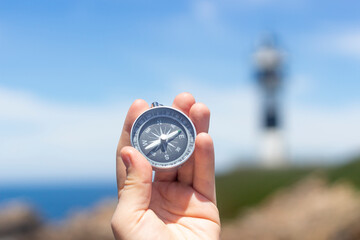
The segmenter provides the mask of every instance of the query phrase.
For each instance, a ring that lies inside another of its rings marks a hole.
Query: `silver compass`
[[[154,102],[151,108],[141,114],[135,121],[131,130],[131,142],[132,146],[142,153],[152,165],[154,170],[169,170],[181,166],[193,153],[195,146],[196,129],[190,119],[182,112],[174,108],[160,105],[156,102]]]

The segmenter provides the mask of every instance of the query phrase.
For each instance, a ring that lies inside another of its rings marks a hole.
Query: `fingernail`
[[[129,168],[131,164],[130,160],[130,156],[128,155],[124,155],[122,159],[124,164],[126,167],[127,168]]]

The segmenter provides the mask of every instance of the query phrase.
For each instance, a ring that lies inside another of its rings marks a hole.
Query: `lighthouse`
[[[255,79],[259,87],[261,99],[261,119],[260,142],[260,146],[259,156],[262,166],[273,168],[280,167],[286,165],[285,146],[282,128],[281,107],[281,91],[284,74],[284,54],[277,46],[273,37],[268,37],[262,41],[262,42],[254,53],[255,75]]]

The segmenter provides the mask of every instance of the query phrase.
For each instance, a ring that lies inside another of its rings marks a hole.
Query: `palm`
[[[175,182],[154,182],[152,189],[152,195],[147,215],[146,213],[143,218],[151,218],[149,219],[144,219],[144,223],[151,223],[148,227],[153,229],[153,233],[157,235],[161,229],[165,226],[169,235],[173,236],[177,239],[210,239],[215,237],[220,228],[217,208],[216,205],[197,192],[191,187]]]
[[[214,150],[211,138],[206,134],[209,124],[209,112],[204,104],[196,104],[191,94],[180,94],[175,98],[173,106],[187,114],[193,121],[198,133],[195,143],[195,151],[192,157],[178,170],[170,172],[156,172],[154,181],[152,181],[152,168],[148,161],[134,148],[128,147],[130,128],[133,122],[139,114],[149,107],[144,101],[134,102],[128,113],[118,147],[117,158],[117,176],[119,192],[119,203],[112,220],[113,231],[116,239],[218,239],[220,230],[219,214],[216,205],[214,174]]]

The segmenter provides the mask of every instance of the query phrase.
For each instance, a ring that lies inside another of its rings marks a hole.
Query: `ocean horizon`
[[[92,208],[98,203],[106,199],[117,199],[117,192],[116,183],[102,183],[98,184],[82,183],[71,184],[67,183],[61,184],[57,184],[35,185],[29,185],[23,186],[19,185],[9,186],[0,186],[0,210],[11,202],[19,202],[28,204],[36,210],[43,219],[45,221],[57,221],[65,219],[70,214],[75,212]]]

